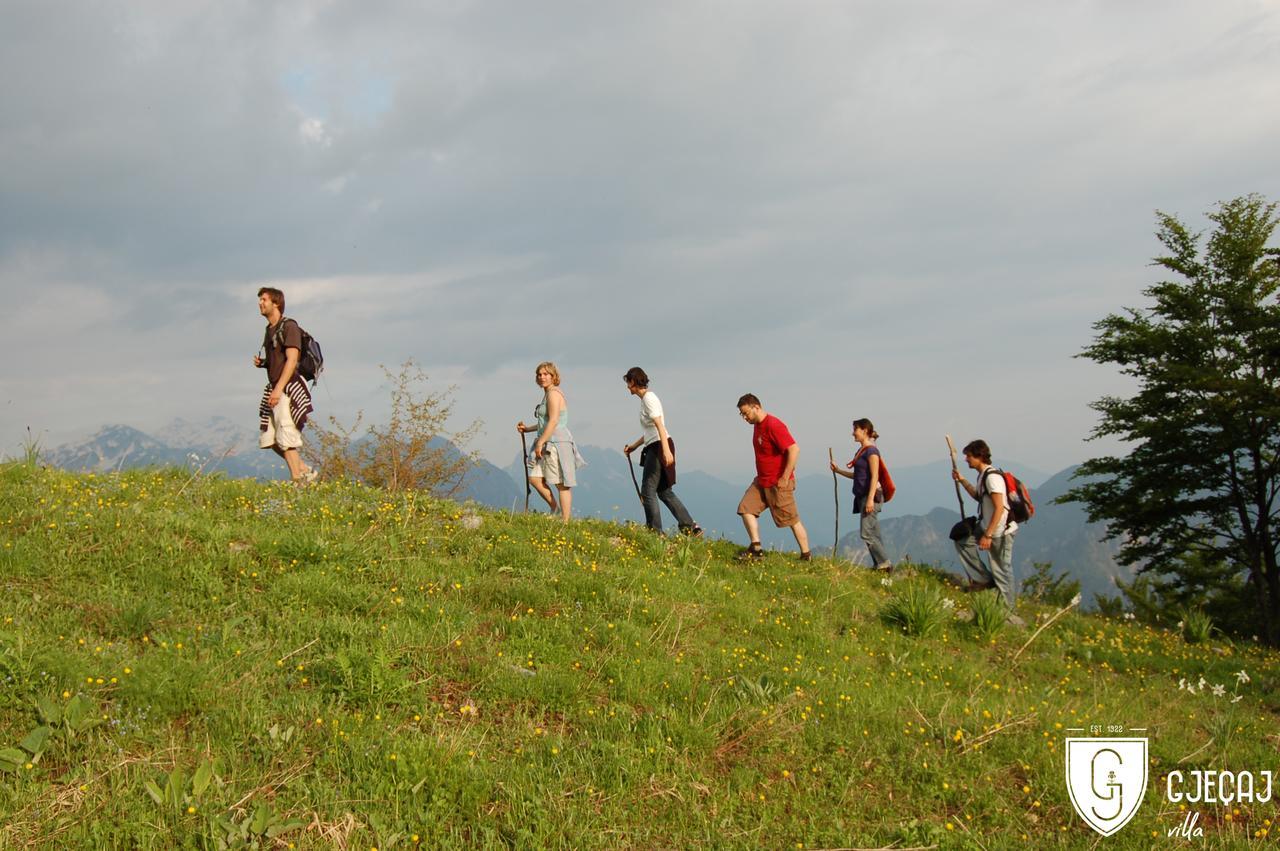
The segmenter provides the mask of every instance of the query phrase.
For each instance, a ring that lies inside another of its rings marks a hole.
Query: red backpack
[[[1018,523],[1025,523],[1035,515],[1035,509],[1029,490],[1026,485],[1013,474],[990,466],[982,477],[982,489],[979,493],[978,498],[982,498],[987,475],[994,474],[1001,475],[1005,481],[1008,513],[1011,520]]]
[[[896,485],[895,485],[882,455],[880,455],[880,466],[878,479],[881,492],[885,503],[891,500],[896,493]],[[847,468],[852,469],[865,450],[860,448],[856,454],[853,460],[847,463]]]

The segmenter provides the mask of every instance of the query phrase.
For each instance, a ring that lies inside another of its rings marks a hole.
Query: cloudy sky
[[[248,364],[262,336],[254,292],[265,283],[285,289],[289,311],[323,342],[330,367],[316,394],[320,414],[379,413],[388,398],[379,366],[416,358],[439,387],[456,383],[458,420],[483,419],[482,452],[505,465],[519,446],[512,425],[538,401],[532,370],[544,358],[559,363],[579,442],[615,447],[638,436],[636,406],[619,378],[634,363],[649,370],[686,464],[726,476],[750,475],[750,442],[732,403],[749,390],[791,425],[816,471],[828,445],[846,445],[850,418],[872,417],[887,456],[905,465],[941,458],[943,432],[988,439],[997,455],[1053,471],[1106,447],[1082,442],[1096,420],[1088,402],[1127,387],[1113,371],[1075,358],[1100,316],[1136,304],[1154,279],[1154,211],[1173,212],[1199,225],[1215,202],[1253,191],[1280,200],[1280,4],[1272,0],[1196,2],[448,2],[217,2],[4,0],[0,39],[0,452],[18,452],[27,426],[54,443],[116,422],[154,430],[176,416],[253,419],[263,376]]]

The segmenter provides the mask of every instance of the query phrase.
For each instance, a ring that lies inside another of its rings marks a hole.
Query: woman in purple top
[[[892,570],[892,564],[884,547],[877,515],[883,502],[883,493],[880,483],[880,453],[875,444],[878,435],[869,419],[861,418],[852,422],[852,435],[860,447],[851,465],[851,470],[839,469],[835,463],[831,463],[831,471],[853,480],[854,512],[860,519],[860,536],[868,549],[874,569],[887,572]]]

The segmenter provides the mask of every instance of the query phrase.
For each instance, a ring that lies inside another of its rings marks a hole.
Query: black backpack
[[[294,320],[282,317],[280,323],[276,326],[275,339],[271,342],[277,347],[282,347],[285,322],[292,322],[297,325],[301,336],[301,343],[297,371],[305,380],[311,380],[313,387],[324,369],[324,359],[321,347],[317,340],[313,337]]]

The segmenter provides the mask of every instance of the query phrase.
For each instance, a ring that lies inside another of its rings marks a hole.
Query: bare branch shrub
[[[326,479],[347,478],[392,491],[411,489],[424,490],[438,497],[452,497],[462,489],[467,473],[479,460],[478,452],[467,448],[481,428],[481,420],[474,421],[460,431],[450,432],[446,426],[453,410],[455,386],[436,392],[426,391],[428,376],[411,357],[394,373],[385,366],[381,366],[391,386],[390,415],[385,425],[364,425],[364,412],[360,411],[349,428],[332,416],[328,426],[316,426],[314,439],[304,449],[308,462],[318,467]]]

